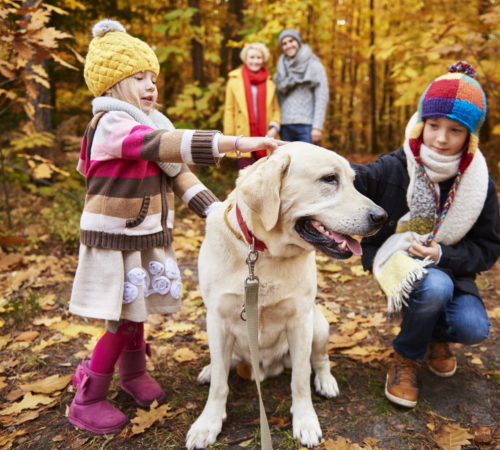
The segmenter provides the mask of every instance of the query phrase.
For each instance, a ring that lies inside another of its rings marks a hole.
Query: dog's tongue
[[[331,232],[336,242],[339,243],[346,242],[347,246],[351,252],[355,255],[362,255],[362,249],[360,243],[355,239],[349,236],[339,234],[332,231]]]

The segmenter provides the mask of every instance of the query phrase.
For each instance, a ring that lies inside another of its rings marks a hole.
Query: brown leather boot
[[[427,362],[429,370],[440,377],[451,377],[456,372],[457,366],[457,360],[450,348],[449,343],[441,342],[430,342],[427,355]]]
[[[395,352],[387,375],[385,389],[385,396],[391,401],[399,405],[407,407],[414,407],[417,403],[418,396],[417,377],[417,369],[418,365],[417,361],[405,357]]]

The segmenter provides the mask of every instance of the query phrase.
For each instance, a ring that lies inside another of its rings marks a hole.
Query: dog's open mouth
[[[338,233],[326,227],[319,222],[309,217],[303,217],[298,220],[295,225],[295,229],[302,238],[307,242],[311,244],[327,255],[339,259],[346,259],[353,255],[362,255],[362,250],[360,244],[357,240],[349,236]]]

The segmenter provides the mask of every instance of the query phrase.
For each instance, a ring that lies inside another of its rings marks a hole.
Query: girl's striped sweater
[[[172,130],[156,129],[141,124],[125,111],[111,111],[96,114],[87,127],[83,138],[77,170],[86,177],[87,194],[80,224],[80,242],[87,246],[126,251],[147,249],[171,244],[174,210],[174,194],[181,198],[189,208],[202,217],[207,207],[217,199],[198,179],[185,164],[217,165],[218,160],[213,151],[217,131]],[[182,163],[180,172],[174,177],[167,176],[158,166],[158,162]]]

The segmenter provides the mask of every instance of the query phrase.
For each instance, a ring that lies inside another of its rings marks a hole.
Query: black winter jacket
[[[490,176],[487,195],[482,211],[475,224],[461,241],[454,245],[441,245],[442,255],[437,267],[451,276],[454,281],[456,289],[462,292],[479,296],[478,290],[474,280],[477,274],[492,267],[500,255],[500,223],[498,199],[494,182]],[[366,270],[372,270],[373,262],[376,252],[388,237],[395,233],[397,222],[408,210],[406,198],[406,193],[409,183],[409,178],[406,165],[406,156],[402,147],[394,152],[380,156],[375,162],[364,165],[351,164],[356,173],[355,187],[361,192],[387,211],[389,217],[382,229],[375,235],[362,240],[363,255],[362,257],[363,265]],[[443,204],[454,179],[440,183],[441,199],[441,204]]]

